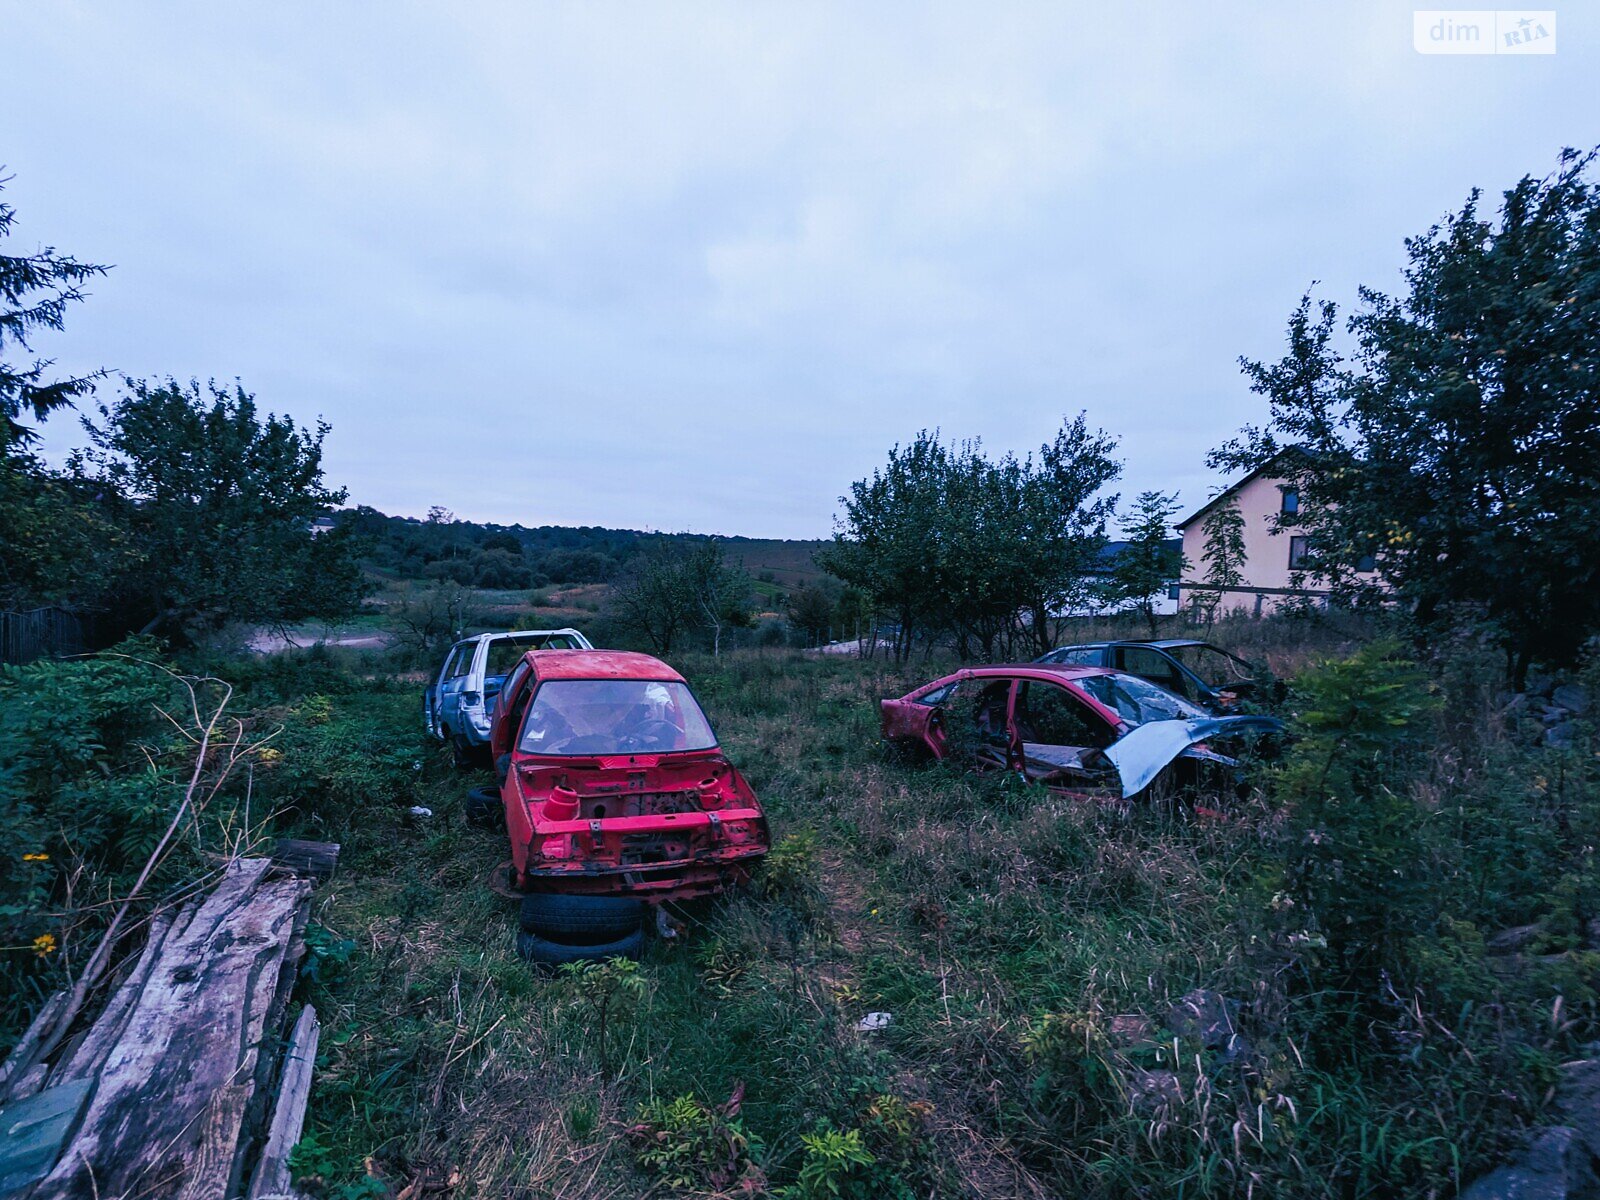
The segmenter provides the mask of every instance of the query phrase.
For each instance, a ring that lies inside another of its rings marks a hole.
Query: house
[[[1227,488],[1176,526],[1181,533],[1186,575],[1180,589],[1180,605],[1192,607],[1207,606],[1220,590],[1217,615],[1242,610],[1257,616],[1269,614],[1289,601],[1327,604],[1328,590],[1311,586],[1318,581],[1308,576],[1301,565],[1307,549],[1307,537],[1286,530],[1279,532],[1278,521],[1300,513],[1300,492],[1280,474],[1281,455]],[[1238,586],[1219,589],[1205,582],[1208,565],[1205,559],[1208,519],[1230,501],[1236,502],[1244,524],[1245,561],[1241,569],[1242,580]],[[1371,569],[1370,559],[1357,569]]]
[[[1134,607],[1133,602],[1126,601],[1118,602],[1103,599],[1103,590],[1110,582],[1112,568],[1117,558],[1131,544],[1126,541],[1110,541],[1097,554],[1094,563],[1085,570],[1083,581],[1088,585],[1080,602],[1050,615],[1058,617],[1098,617],[1126,611]],[[1175,615],[1179,610],[1182,584],[1174,579],[1168,588],[1152,604],[1157,615]],[[1166,543],[1169,550],[1179,549],[1179,539],[1173,538]]]

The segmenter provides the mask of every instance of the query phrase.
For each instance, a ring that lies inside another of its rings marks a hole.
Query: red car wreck
[[[881,703],[882,734],[890,742],[922,749],[941,759],[959,750],[981,769],[1010,770],[1051,788],[1078,795],[1131,797],[1148,791],[1159,780],[1190,781],[1205,763],[1231,771],[1238,761],[1213,750],[1206,742],[1284,730],[1276,718],[1249,715],[1213,717],[1194,704],[1136,676],[1101,668],[1037,664],[968,668]]]
[[[577,912],[583,905],[535,901],[535,896],[628,898],[656,902],[706,895],[747,879],[750,868],[768,850],[768,823],[751,789],[721,751],[705,715],[680,674],[648,654],[607,651],[553,650],[527,652],[506,679],[491,735],[491,751],[504,772],[500,793],[513,856],[508,878],[514,890],[531,895],[524,908],[526,932],[529,913]],[[544,932],[562,932],[545,920]]]

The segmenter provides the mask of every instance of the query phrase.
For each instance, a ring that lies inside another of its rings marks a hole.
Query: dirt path
[[[275,654],[291,649],[301,649],[316,645],[334,646],[358,649],[384,649],[393,643],[392,635],[384,633],[349,633],[327,638],[313,638],[297,640],[279,631],[262,629],[252,634],[246,645],[251,652],[261,654]]]

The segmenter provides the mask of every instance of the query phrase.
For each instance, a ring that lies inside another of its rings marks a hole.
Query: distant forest
[[[425,519],[391,516],[365,505],[332,513],[333,525],[356,536],[357,553],[372,573],[395,579],[445,579],[470,587],[512,589],[604,583],[612,581],[632,557],[660,540],[704,540],[707,535],[681,533],[666,534],[588,526],[581,527],[504,525],[460,520],[437,508]],[[822,575],[812,557],[824,542],[720,537],[729,559],[741,564],[755,580],[790,591]]]

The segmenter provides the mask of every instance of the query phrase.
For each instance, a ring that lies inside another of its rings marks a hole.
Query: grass
[[[877,704],[948,667],[753,650],[676,659],[771,817],[777,843],[764,871],[744,893],[675,908],[685,936],[652,940],[634,976],[539,975],[513,954],[514,908],[485,885],[508,851],[503,834],[466,826],[459,800],[480,777],[457,774],[421,733],[414,684],[352,672],[339,655],[256,664],[242,684],[262,719],[285,723],[278,762],[257,787],[299,833],[342,842],[341,873],[319,892],[303,996],[317,1004],[325,1026],[301,1167],[306,1191],[338,1200],[455,1180],[456,1197],[605,1197],[766,1190],[788,1196],[1446,1196],[1509,1152],[1521,1130],[1545,1119],[1556,1064],[1599,1035],[1600,961],[1581,932],[1600,895],[1589,847],[1600,834],[1592,754],[1535,750],[1492,701],[1493,680],[1469,666],[1441,671],[1434,685],[1452,700],[1415,780],[1434,909],[1407,946],[1406,975],[1358,996],[1336,989],[1285,870],[1294,850],[1274,777],[1265,776],[1218,821],[1170,807],[1076,804],[1009,781],[891,759],[877,743]],[[1278,621],[1219,625],[1217,639],[1291,677],[1321,654],[1349,652],[1372,636],[1356,623]],[[1246,1045],[1235,1056],[1170,1028],[1172,1001],[1200,987],[1232,999]],[[1539,921],[1539,956],[1494,958],[1483,939],[1497,928]],[[857,1030],[867,1012],[891,1012],[886,1029]]]

